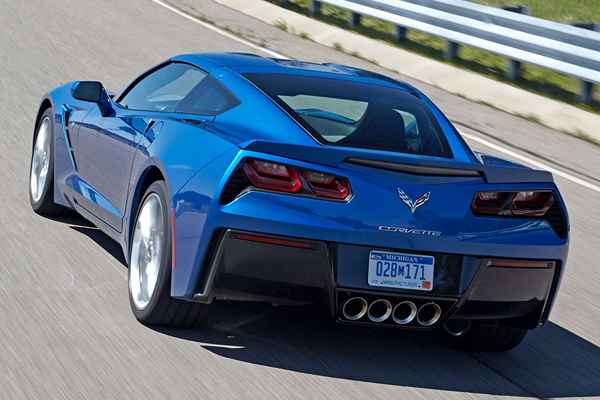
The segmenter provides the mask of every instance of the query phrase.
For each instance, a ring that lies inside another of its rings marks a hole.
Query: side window
[[[177,105],[189,95],[208,75],[204,72],[187,64],[177,63],[171,63],[151,73],[141,80],[120,99],[119,104],[124,107],[137,110],[171,112],[175,111]]]
[[[209,75],[198,84],[176,107],[175,111],[182,113],[208,115],[216,115],[226,111],[238,105],[239,103],[238,99],[225,88],[215,79]]]
[[[406,143],[406,147],[409,152],[420,154],[427,145],[422,141],[427,140],[421,135],[419,127],[419,122],[416,116],[410,112],[397,109],[394,110],[401,115],[404,125],[405,139]]]

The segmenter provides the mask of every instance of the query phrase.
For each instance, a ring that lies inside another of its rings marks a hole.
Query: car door
[[[87,203],[84,207],[115,229],[120,232],[128,196],[131,171],[138,144],[143,136],[151,133],[163,124],[156,124],[174,110],[178,104],[207,74],[187,64],[177,63],[168,63],[148,72],[139,78],[112,104],[114,113],[107,116],[100,116],[100,110],[96,109],[89,114],[79,132],[79,147],[78,151],[79,169],[82,180],[89,186],[88,191],[89,195],[83,199]]]

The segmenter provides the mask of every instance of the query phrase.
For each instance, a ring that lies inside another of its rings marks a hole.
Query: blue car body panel
[[[476,217],[469,208],[476,191],[547,189],[553,191],[566,218],[566,209],[550,174],[491,157],[474,154],[442,113],[418,90],[402,83],[344,66],[270,60],[255,56],[234,54],[192,54],[175,57],[171,60],[192,64],[212,75],[241,101],[238,106],[216,116],[127,110],[111,100],[112,115],[103,116],[97,104],[77,100],[72,97],[73,82],[57,88],[44,97],[44,104],[50,103],[54,112],[55,202],[74,208],[120,243],[127,257],[132,224],[145,177],[157,173],[164,177],[175,217],[176,263],[172,272],[172,296],[191,300],[208,267],[212,242],[225,228],[338,243],[349,248],[341,257],[344,266],[338,269],[337,283],[365,288],[366,262],[363,248],[384,248],[418,252],[433,252],[465,255],[464,268],[471,268],[473,277],[477,269],[468,257],[512,257],[528,259],[556,260],[565,265],[568,248],[568,235],[558,235],[547,220],[522,218]],[[320,144],[242,74],[249,72],[265,72],[319,76],[393,87],[415,93],[431,108],[447,139],[453,155],[451,159]],[[339,202],[251,190],[227,204],[221,204],[219,198],[232,173],[245,157],[264,159],[346,177],[351,181],[353,196],[349,201]],[[372,159],[416,165],[477,171],[477,176],[426,176],[378,169],[346,162],[349,157]],[[433,193],[428,203],[414,214],[400,203],[395,193],[398,187],[414,198],[426,192]],[[380,230],[382,226],[440,232],[439,236]]]

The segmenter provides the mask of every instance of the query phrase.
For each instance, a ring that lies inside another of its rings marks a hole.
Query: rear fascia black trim
[[[542,308],[538,322],[538,326],[541,326],[545,324],[549,318],[551,310],[552,310],[560,285],[562,279],[563,265],[562,261],[556,260],[556,264],[553,279]]]
[[[219,271],[219,264],[223,256],[225,246],[229,240],[245,240],[234,237],[236,234],[255,235],[278,240],[302,241],[311,246],[310,248],[301,249],[308,251],[315,251],[319,249],[324,249],[328,263],[332,269],[330,261],[331,259],[328,246],[323,241],[285,236],[233,229],[224,229],[215,233],[203,265],[203,270],[201,274],[199,282],[197,282],[197,292],[192,295],[192,301],[209,304],[214,300],[213,288],[216,276]],[[332,293],[334,287],[328,287],[328,292]],[[290,247],[283,245],[269,244],[284,247]],[[268,245],[265,242],[261,245]]]

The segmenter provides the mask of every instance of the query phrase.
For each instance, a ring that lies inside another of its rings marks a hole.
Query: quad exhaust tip
[[[413,321],[417,314],[417,306],[413,302],[409,301],[402,301],[396,305],[393,309],[391,314],[392,318],[395,323],[400,325],[404,325],[408,324]]]
[[[392,305],[389,300],[383,299],[377,299],[370,304],[368,308],[367,315],[370,321],[378,323],[382,322],[388,319],[392,313]]]
[[[423,304],[419,307],[413,302],[408,300],[402,301],[394,306],[388,299],[376,299],[369,304],[365,298],[357,296],[358,297],[352,297],[344,302],[342,306],[342,316],[349,321],[357,321],[366,316],[371,322],[378,323],[384,322],[390,318],[398,325],[405,325],[409,324],[415,320],[420,325],[424,327],[429,327],[435,324],[440,320],[442,313],[441,307],[436,302],[430,302]],[[450,334],[454,336],[462,336],[470,327],[470,322],[464,323],[451,321],[444,324],[444,329]]]
[[[418,309],[416,317],[419,324],[423,326],[428,327],[434,325],[440,319],[442,312],[441,307],[437,304],[433,302],[429,302],[424,304]]]
[[[367,313],[368,307],[367,301],[362,297],[352,297],[345,302],[342,307],[342,315],[347,319],[351,321],[355,321],[361,319]]]

